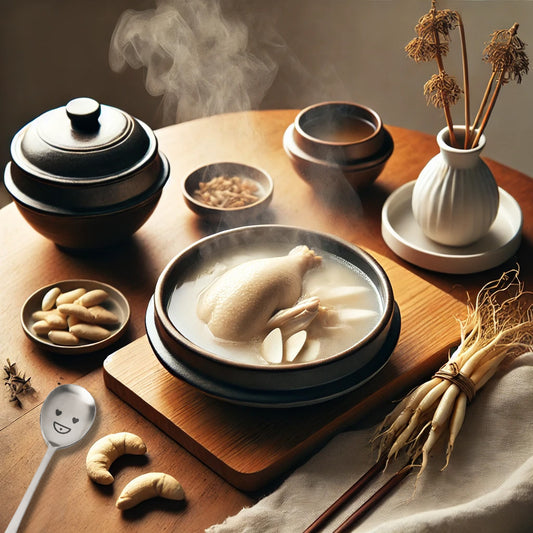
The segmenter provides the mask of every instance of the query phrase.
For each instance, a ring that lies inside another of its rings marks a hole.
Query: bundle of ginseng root
[[[384,420],[380,426],[376,438],[379,442],[379,459],[393,460],[400,452],[406,454],[412,468],[421,456],[419,477],[427,466],[430,450],[448,428],[448,444],[444,469],[448,465],[455,441],[464,421],[467,405],[496,372],[502,363],[533,349],[533,293],[524,291],[523,285],[519,280],[519,269],[504,272],[500,279],[490,282],[481,289],[475,301],[467,304],[467,318],[460,322],[461,336],[460,345],[450,358],[432,378],[409,393]]]

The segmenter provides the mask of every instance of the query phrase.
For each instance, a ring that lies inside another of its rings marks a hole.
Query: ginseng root
[[[497,371],[504,362],[533,349],[533,293],[524,291],[522,283],[518,279],[519,269],[506,272],[498,279],[487,283],[478,293],[474,303],[468,302],[466,319],[460,322],[461,343],[449,360],[432,378],[415,389],[385,419],[379,429],[379,457],[385,455],[388,461],[403,452],[412,464],[422,455],[419,477],[427,466],[430,453],[438,439],[449,430],[445,469],[449,462],[456,439],[466,419],[467,405]]]

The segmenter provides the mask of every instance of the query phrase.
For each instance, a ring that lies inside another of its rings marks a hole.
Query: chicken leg
[[[223,274],[200,294],[197,307],[198,317],[205,322],[216,337],[232,341],[245,341],[265,333],[268,322],[276,311],[293,306],[301,296],[303,279],[306,272],[321,263],[321,258],[306,246],[301,245],[291,250],[286,256],[255,259],[233,267]]]

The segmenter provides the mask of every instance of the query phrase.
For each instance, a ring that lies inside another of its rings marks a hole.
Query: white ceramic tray
[[[484,271],[499,265],[511,257],[520,246],[523,218],[520,206],[512,196],[500,188],[500,202],[498,214],[487,235],[473,244],[465,247],[454,247],[441,245],[426,237],[415,220],[412,212],[411,203],[412,192],[415,182],[413,181],[402,186],[391,194],[384,204],[382,211],[382,235],[387,245],[399,256],[409,262],[426,269],[443,273],[458,274],[466,274]]]

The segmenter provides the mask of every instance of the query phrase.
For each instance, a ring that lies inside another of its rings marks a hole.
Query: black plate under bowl
[[[390,358],[399,338],[401,326],[401,318],[399,308],[395,302],[389,333],[383,346],[369,363],[355,372],[334,381],[318,386],[302,389],[282,391],[270,391],[250,389],[239,387],[215,380],[202,374],[186,365],[170,352],[162,342],[156,328],[154,316],[154,303],[152,297],[147,308],[146,319],[146,326],[147,336],[155,355],[164,368],[172,375],[182,380],[208,395],[227,402],[254,407],[279,408],[298,407],[320,403],[346,394],[362,386],[381,371]]]

